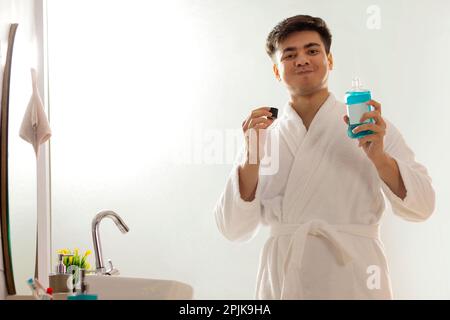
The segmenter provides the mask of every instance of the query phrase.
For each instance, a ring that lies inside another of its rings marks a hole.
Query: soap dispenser
[[[66,267],[63,262],[64,257],[69,257],[74,255],[72,254],[58,254],[58,262],[55,268],[55,273],[49,275],[49,282],[50,286],[53,290],[54,293],[66,293],[70,292],[70,290],[67,284],[70,276],[71,275],[66,273]]]
[[[63,262],[63,258],[73,256],[73,254],[58,254],[58,263],[55,269],[56,274],[65,274],[66,272],[66,267]]]

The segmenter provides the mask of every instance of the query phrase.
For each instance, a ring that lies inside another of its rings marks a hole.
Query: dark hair
[[[298,15],[288,18],[277,24],[269,34],[266,41],[266,53],[273,59],[279,43],[287,38],[292,33],[300,31],[314,31],[318,32],[324,45],[325,45],[326,53],[329,54],[332,40],[332,36],[324,20],[320,18],[307,15]]]

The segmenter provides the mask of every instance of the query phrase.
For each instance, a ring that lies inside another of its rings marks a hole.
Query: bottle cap
[[[359,78],[360,77],[354,77],[352,80],[352,88],[357,89],[361,88],[361,82]]]
[[[273,107],[271,107],[269,111],[270,112],[272,113],[272,116],[268,118],[273,120],[276,119],[278,116],[278,109]]]

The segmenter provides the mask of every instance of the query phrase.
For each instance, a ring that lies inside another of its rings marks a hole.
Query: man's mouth
[[[307,70],[302,70],[295,72],[295,74],[300,75],[309,74],[307,73],[312,73],[313,71],[314,70],[309,70],[309,69]]]

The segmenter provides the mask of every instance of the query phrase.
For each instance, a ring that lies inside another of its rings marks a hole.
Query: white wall
[[[123,275],[175,279],[193,285],[196,299],[253,299],[259,254],[268,233],[264,228],[250,243],[238,244],[227,242],[217,231],[212,210],[223,188],[231,166],[225,144],[219,151],[225,152],[221,161],[214,162],[214,141],[233,144],[234,139],[225,137],[226,130],[239,132],[241,122],[256,105],[284,106],[287,98],[285,90],[274,79],[270,62],[264,51],[265,38],[273,26],[286,17],[301,13],[319,16],[327,21],[334,37],[333,52],[336,64],[330,80],[330,89],[341,100],[354,75],[359,75],[378,101],[383,104],[383,112],[400,130],[420,161],[428,167],[436,189],[437,203],[435,215],[425,223],[415,224],[402,221],[386,209],[382,233],[388,255],[395,296],[399,298],[450,298],[448,269],[450,265],[449,216],[450,203],[445,194],[450,189],[447,165],[450,151],[444,147],[450,133],[445,123],[450,111],[445,92],[450,85],[448,57],[450,53],[450,3],[446,1],[292,1],[288,0],[266,1],[198,1],[180,0],[155,3],[144,1],[56,1],[49,3],[50,91],[52,127],[52,195],[54,248],[92,248],[90,224],[96,212],[106,208],[118,211],[130,228],[130,232],[123,236],[109,220],[102,223],[101,232],[105,258],[111,258]],[[372,4],[381,10],[381,29],[368,29],[367,22],[371,15],[367,10]],[[185,148],[188,161],[174,162],[169,151]]]
[[[43,81],[42,0],[0,0],[0,34],[2,57],[2,66],[6,55],[6,44],[8,39],[10,23],[19,23],[16,35],[13,51],[13,59],[11,77],[9,120],[9,150],[8,154],[9,164],[9,202],[12,258],[17,294],[29,294],[29,290],[26,285],[26,280],[34,276],[36,241],[36,161],[32,147],[19,137],[19,130],[31,93],[30,67],[36,68],[38,72],[40,90],[43,95]]]

